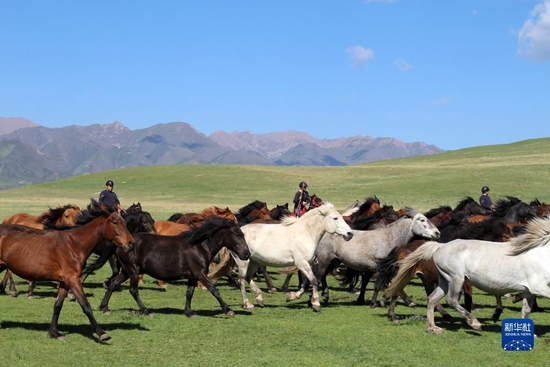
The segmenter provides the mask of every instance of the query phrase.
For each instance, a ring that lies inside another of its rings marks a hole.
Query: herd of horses
[[[58,319],[66,297],[73,297],[78,302],[100,342],[111,338],[98,324],[83,290],[83,280],[109,262],[112,274],[104,283],[106,291],[99,308],[101,312],[110,313],[109,303],[114,291],[129,279],[129,291],[143,314],[151,313],[139,296],[140,277],[146,274],[158,280],[159,286],[166,288],[167,282],[187,279],[187,288],[184,314],[190,317],[197,315],[190,306],[196,287],[207,289],[217,300],[225,315],[233,317],[234,313],[216,288],[216,281],[224,276],[241,291],[244,308],[251,310],[265,306],[259,282],[260,271],[269,291],[284,290],[287,301],[296,300],[311,288],[309,306],[315,311],[321,311],[321,301],[329,303],[328,275],[337,275],[342,286],[358,293],[357,304],[366,304],[366,287],[371,279],[375,279],[370,306],[375,307],[388,304],[388,319],[398,322],[395,312],[398,297],[402,297],[406,305],[414,305],[403,289],[416,275],[421,279],[428,297],[427,312],[427,331],[438,334],[443,330],[434,323],[434,310],[440,311],[445,321],[454,321],[439,302],[445,295],[449,305],[462,315],[472,328],[479,330],[482,326],[473,314],[473,286],[495,296],[496,304],[493,320],[497,321],[502,311],[501,297],[515,291],[522,300],[522,318],[537,308],[536,296],[550,297],[550,272],[546,265],[550,259],[550,205],[536,199],[528,203],[514,197],[506,197],[496,201],[494,210],[488,212],[469,196],[453,207],[441,206],[422,213],[409,206],[396,210],[390,205],[382,205],[376,196],[368,197],[362,202],[356,201],[340,214],[332,204],[313,195],[309,210],[299,218],[292,216],[286,203],[269,210],[265,202],[256,200],[234,212],[228,208],[210,207],[198,213],[176,213],[166,220],[156,220],[137,203],[119,213],[92,200],[85,210],[71,204],[51,209],[38,216],[20,213],[5,219],[0,226],[0,272],[6,271],[0,286],[0,293],[5,293],[9,282],[9,294],[18,295],[12,273],[29,281],[28,297],[33,298],[34,281],[57,281],[58,289],[48,336],[57,339],[65,338],[58,330]],[[281,268],[288,276],[280,289],[275,286],[267,273],[267,267]],[[297,272],[299,276],[299,290],[290,291],[290,279]],[[254,292],[255,305],[248,300],[246,285]],[[464,307],[458,300],[464,294]]]

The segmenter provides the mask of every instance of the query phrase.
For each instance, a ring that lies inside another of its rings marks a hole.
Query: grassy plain
[[[550,317],[547,312],[531,314],[539,337],[533,352],[511,353],[501,351],[500,323],[490,322],[495,299],[478,292],[473,296],[481,308],[475,312],[484,325],[484,331],[476,332],[458,322],[450,327],[435,319],[446,331],[440,336],[424,334],[425,323],[415,316],[425,316],[426,296],[416,280],[406,289],[419,305],[414,310],[401,306],[396,310],[403,320],[400,325],[391,324],[385,317],[387,310],[355,305],[356,296],[341,288],[336,279],[331,278],[331,300],[318,315],[306,307],[307,298],[286,304],[282,293],[264,293],[266,308],[251,312],[242,310],[240,293],[222,281],[219,285],[221,295],[237,313],[234,318],[225,318],[213,296],[204,291],[197,291],[192,304],[200,316],[190,320],[182,314],[186,287],[183,282],[171,284],[166,292],[160,291],[148,277],[141,290],[143,302],[156,313],[153,317],[135,314],[136,305],[126,289],[114,295],[110,304],[114,314],[108,316],[95,312],[97,319],[113,338],[103,345],[95,341],[86,318],[76,303],[66,302],[60,318],[60,330],[69,334],[64,341],[49,340],[45,335],[51,319],[54,297],[54,283],[44,282],[37,287],[37,299],[29,300],[24,297],[26,284],[18,278],[19,297],[0,296],[0,365],[33,366],[50,366],[67,363],[89,366],[309,366],[484,366],[541,365],[546,363],[550,345]],[[508,194],[526,201],[534,200],[550,201],[548,190],[550,153],[547,148],[550,139],[537,139],[505,145],[470,148],[437,155],[383,161],[348,167],[171,166],[123,169],[80,176],[16,189],[0,191],[0,219],[19,212],[38,214],[49,208],[71,202],[85,208],[91,198],[97,197],[107,179],[112,179],[124,207],[138,201],[157,219],[165,219],[174,212],[197,211],[212,205],[237,209],[256,199],[266,201],[269,207],[290,202],[301,180],[309,182],[309,192],[334,203],[341,211],[354,201],[377,195],[380,200],[397,208],[410,206],[422,211],[442,205],[453,206],[466,196],[479,197],[481,185],[490,185],[493,201]],[[108,275],[105,268],[86,280],[85,287],[90,302],[96,311],[104,292],[100,283]],[[506,298],[504,317],[520,317],[520,306]],[[284,277],[270,268],[276,284],[282,284]],[[538,302],[545,310],[550,306],[547,299]]]

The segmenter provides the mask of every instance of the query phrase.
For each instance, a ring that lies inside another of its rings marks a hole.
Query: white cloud
[[[550,61],[550,0],[545,0],[541,3],[536,5],[530,14],[530,18],[525,21],[518,33],[518,37],[519,45],[518,52],[521,56],[542,62],[546,61]]]
[[[431,105],[438,106],[447,105],[452,100],[448,97],[440,97],[439,99],[432,101]]]
[[[404,72],[408,72],[412,70],[413,68],[413,66],[409,63],[406,61],[399,59],[398,59],[394,61],[394,65],[401,71]]]
[[[346,52],[350,54],[350,57],[353,62],[354,67],[358,68],[364,65],[374,58],[374,54],[372,50],[368,48],[362,46],[356,45],[355,46],[351,46],[346,49]]]

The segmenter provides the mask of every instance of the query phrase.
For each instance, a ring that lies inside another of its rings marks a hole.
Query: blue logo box
[[[534,349],[534,323],[531,319],[513,318],[503,319],[501,326],[502,344],[503,351],[530,351]]]

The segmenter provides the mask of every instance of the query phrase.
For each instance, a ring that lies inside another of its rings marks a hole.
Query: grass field
[[[426,335],[425,330],[426,296],[418,280],[405,288],[419,305],[413,310],[400,304],[396,311],[403,321],[397,326],[386,319],[387,310],[355,305],[356,296],[341,287],[335,278],[330,278],[331,300],[318,314],[307,307],[307,294],[300,300],[286,304],[283,293],[264,293],[266,308],[251,312],[241,309],[240,292],[221,280],[219,287],[221,295],[237,313],[235,317],[226,319],[213,296],[204,291],[196,291],[192,306],[199,316],[190,320],[182,314],[186,286],[181,282],[171,284],[166,292],[160,291],[150,277],[140,291],[143,302],[156,313],[153,317],[135,314],[136,305],[126,288],[113,296],[110,305],[113,315],[102,315],[96,310],[104,294],[101,283],[108,273],[106,267],[86,280],[85,289],[98,321],[113,338],[105,344],[97,343],[86,318],[76,303],[66,302],[60,317],[60,331],[68,334],[65,341],[49,340],[46,335],[51,318],[56,286],[48,281],[37,285],[37,299],[29,300],[24,296],[27,284],[17,277],[19,297],[0,296],[0,366],[50,366],[67,363],[89,366],[309,366],[483,366],[542,365],[546,363],[550,345],[550,318],[547,312],[531,314],[539,337],[533,352],[513,353],[501,351],[500,323],[490,321],[495,298],[476,292],[473,301],[481,307],[475,312],[484,326],[484,331],[476,332],[459,322],[446,326],[438,316],[435,322],[446,330],[442,336]],[[354,201],[377,195],[380,200],[397,208],[410,206],[422,211],[442,205],[453,206],[466,196],[479,197],[481,185],[490,185],[493,201],[508,194],[529,202],[535,198],[548,202],[549,163],[548,139],[537,139],[506,145],[471,148],[437,155],[394,160],[347,167],[172,166],[131,168],[80,176],[16,189],[0,191],[0,218],[20,212],[38,214],[49,208],[72,202],[84,208],[92,197],[96,199],[107,179],[112,179],[124,207],[139,201],[158,221],[176,212],[197,211],[212,205],[237,209],[256,199],[266,201],[269,207],[291,201],[300,181],[308,181],[310,194],[315,193],[342,210]],[[505,298],[503,318],[520,317],[520,306]],[[284,277],[270,268],[275,284],[282,284]],[[538,304],[546,310],[550,307],[549,300],[542,299]]]

